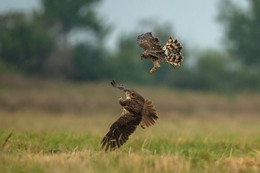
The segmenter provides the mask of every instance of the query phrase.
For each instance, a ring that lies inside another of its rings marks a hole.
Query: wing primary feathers
[[[123,111],[124,114],[115,122],[112,124],[109,131],[102,140],[101,143],[101,149],[104,149],[105,147],[105,151],[111,151],[117,148],[118,148],[126,142],[131,134],[135,131],[138,125],[140,124],[141,120],[141,115],[137,116],[136,116],[129,112],[125,111]]]
[[[112,86],[121,90],[126,91],[130,90],[130,89],[121,84],[117,83],[116,81],[112,80],[111,83]]]
[[[151,32],[147,32],[147,33],[139,35],[137,38],[137,44],[145,50],[160,50],[162,49],[160,44],[159,43],[159,39],[157,37],[153,37],[152,33]]]

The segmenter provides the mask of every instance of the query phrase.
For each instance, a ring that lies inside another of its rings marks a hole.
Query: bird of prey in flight
[[[180,62],[182,62],[184,58],[181,54],[182,49],[182,45],[177,41],[179,40],[173,40],[171,36],[168,41],[164,46],[163,49],[161,46],[157,37],[153,37],[152,32],[147,32],[149,33],[142,34],[137,37],[137,43],[140,47],[144,49],[144,52],[141,53],[141,58],[148,59],[152,59],[154,66],[150,71],[150,73],[153,73],[156,69],[156,67],[160,67],[159,62],[160,61],[166,62],[170,64],[175,67],[176,66],[180,66]]]
[[[145,100],[142,96],[132,89],[128,88],[123,85],[118,83],[113,80],[112,79],[111,85],[112,83],[112,86],[125,92],[126,96],[126,100],[121,97],[119,100],[119,104],[123,107],[123,110],[120,117],[111,125],[109,130],[108,132],[104,137],[101,142],[101,148],[106,150],[104,151],[113,150],[117,148],[118,148],[126,142],[131,134],[134,132],[139,124],[143,128],[148,127],[154,124],[156,119],[158,118],[156,111],[150,100],[146,99]]]

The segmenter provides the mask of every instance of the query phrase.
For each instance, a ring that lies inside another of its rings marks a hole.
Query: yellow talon
[[[150,71],[150,73],[152,73],[157,70],[156,69],[154,66]]]

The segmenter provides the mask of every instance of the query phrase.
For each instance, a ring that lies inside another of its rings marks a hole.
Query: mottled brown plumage
[[[118,83],[113,80],[111,83],[113,87],[117,88],[124,91],[126,95],[126,99],[120,98],[119,100],[119,104],[123,107],[123,111],[121,115],[117,121],[112,124],[109,131],[102,140],[101,143],[101,148],[106,150],[105,151],[109,150],[113,150],[120,147],[122,145],[127,141],[129,137],[136,129],[140,123],[142,128],[148,127],[154,124],[156,119],[158,118],[156,111],[150,100],[146,99],[146,100],[139,94],[135,91],[131,89],[127,88],[123,85]]]
[[[144,49],[144,52],[141,53],[141,58],[150,59],[152,59],[154,66],[150,71],[150,73],[154,72],[156,69],[156,67],[160,67],[159,62],[160,61],[166,62],[170,64],[175,67],[176,66],[180,66],[180,62],[182,62],[184,58],[181,54],[182,49],[182,45],[177,41],[179,40],[173,40],[171,36],[168,41],[163,48],[161,46],[157,37],[153,37],[151,32],[147,32],[149,33],[142,34],[137,37],[137,41],[138,45]]]

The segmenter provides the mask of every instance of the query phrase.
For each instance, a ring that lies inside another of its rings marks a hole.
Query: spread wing
[[[118,148],[126,142],[131,134],[135,131],[137,127],[140,123],[142,119],[143,118],[139,115],[135,115],[125,109],[124,109],[121,115],[117,121],[112,124],[109,131],[102,140],[101,143],[101,147],[102,149],[105,148],[105,151],[112,150]]]
[[[121,90],[125,91],[129,91],[132,90],[128,88],[123,85],[118,83],[113,80],[112,79],[112,83],[111,81],[112,86]]]
[[[145,99],[144,107],[142,112],[142,116],[141,127],[143,128],[148,127],[154,124],[156,122],[154,121],[158,119],[158,117],[156,111],[153,105],[152,106],[152,101],[151,101],[147,99],[146,101]]]
[[[144,50],[155,51],[163,51],[160,44],[159,45],[159,41],[157,37],[153,37],[151,32],[147,32],[149,33],[142,34],[137,37],[137,41],[138,45],[144,49]]]

